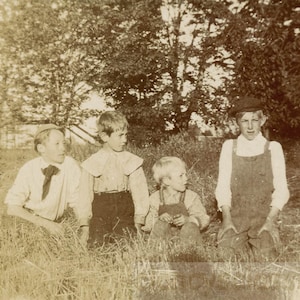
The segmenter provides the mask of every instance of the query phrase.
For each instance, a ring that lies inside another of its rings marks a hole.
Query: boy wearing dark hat
[[[66,156],[65,143],[65,138],[61,128],[53,124],[46,124],[39,127],[34,138],[34,149],[39,153],[39,157],[33,159],[23,165],[20,169],[13,185],[8,192],[5,199],[7,206],[7,215],[15,216],[39,226],[46,228],[51,234],[63,234],[63,224],[56,222],[63,214],[68,206],[74,208],[75,212],[78,200],[78,191],[81,172],[79,164],[73,158]]]
[[[274,141],[270,142],[262,135],[261,130],[266,121],[266,117],[263,113],[262,103],[256,98],[247,96],[240,99],[232,108],[230,112],[231,116],[235,117],[240,133],[237,139],[225,141],[222,147],[219,163],[219,172],[218,181],[215,193],[219,209],[222,213],[222,224],[218,234],[218,247],[229,248],[235,251],[250,249],[253,254],[261,253],[266,254],[275,251],[280,242],[277,221],[278,215],[289,198],[289,191],[287,185],[285,162],[281,145]]]

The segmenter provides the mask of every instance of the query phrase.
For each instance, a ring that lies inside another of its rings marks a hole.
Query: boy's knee
[[[157,220],[153,227],[153,228],[150,234],[150,238],[166,238],[169,230],[170,230],[171,225],[170,224],[166,222],[161,220]]]
[[[265,252],[272,251],[280,246],[280,241],[275,242],[270,232],[266,231],[264,231],[260,233],[260,235],[255,238],[250,238],[249,242],[253,248],[262,251],[267,251]],[[277,231],[277,233],[279,237],[279,233]]]
[[[182,227],[180,231],[180,237],[183,238],[187,239],[191,239],[191,241],[198,241],[200,237],[200,232],[199,228],[195,223],[191,222],[186,222]]]
[[[228,248],[235,249],[235,250],[244,248],[248,241],[247,233],[246,232],[242,234],[241,233],[237,234],[233,229],[231,229],[224,233],[225,234],[221,237],[223,238],[218,239],[218,247],[223,248]]]

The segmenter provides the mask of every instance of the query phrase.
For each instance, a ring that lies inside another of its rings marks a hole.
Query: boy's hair
[[[34,149],[37,153],[38,151],[37,147],[39,144],[43,144],[48,138],[51,131],[52,130],[58,130],[64,133],[62,128],[57,126],[54,124],[46,124],[40,126],[37,131],[34,138]]]
[[[157,184],[161,185],[162,183],[163,178],[168,177],[170,177],[171,174],[174,169],[174,167],[181,166],[185,168],[186,168],[186,166],[185,162],[180,159],[180,158],[172,156],[161,157],[153,166],[152,169],[153,176]]]
[[[237,112],[235,116],[236,120],[237,121],[243,117],[246,112],[247,114],[247,111],[240,111],[242,112]],[[264,116],[264,114],[262,110],[256,110],[258,111],[253,111],[253,113],[257,113],[258,116],[261,120]]]
[[[125,116],[121,113],[116,111],[107,111],[103,113],[102,113],[97,122],[98,131],[99,135],[101,133],[105,133],[109,136],[114,132],[116,131],[123,130],[127,129],[129,125],[127,120]]]

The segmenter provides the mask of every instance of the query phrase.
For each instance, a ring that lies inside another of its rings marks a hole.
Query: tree
[[[211,111],[210,118],[217,122],[219,118],[212,111],[219,111],[219,101],[210,102],[209,87],[204,80],[204,74],[209,64],[208,59],[215,53],[215,49],[204,47],[207,40],[221,25],[215,21],[214,29],[208,21],[214,13],[215,19],[227,10],[227,6],[219,1],[165,1],[162,7],[162,2],[155,0],[142,1],[140,0],[132,1],[111,0],[102,5],[93,2],[93,7],[89,7],[92,13],[106,21],[94,25],[90,30],[89,35],[94,45],[90,50],[91,55],[97,56],[103,62],[103,67],[98,79],[89,83],[112,99],[110,105],[125,112],[131,124],[142,124],[150,130],[160,133],[164,131],[167,126],[177,132],[187,128],[193,112],[200,114],[205,118]],[[162,18],[162,11],[166,17]]]
[[[3,42],[1,57],[5,63],[1,70],[6,79],[6,100],[11,109],[17,108],[19,112],[17,116],[19,120],[31,122],[33,120],[66,125],[79,122],[88,113],[80,108],[81,104],[87,99],[91,88],[86,84],[86,80],[91,76],[97,68],[94,64],[86,55],[86,42],[80,34],[80,30],[84,25],[87,18],[81,15],[80,2],[58,0],[54,2],[39,0],[32,1],[22,0],[11,1],[5,0],[0,8],[1,21],[0,26],[0,35]]]
[[[234,67],[232,71],[232,77],[226,83],[227,95],[232,102],[239,94],[251,94],[261,98],[269,115],[268,125],[272,131],[278,134],[294,136],[299,134],[300,119],[299,92],[300,85],[299,76],[300,68],[299,35],[300,31],[299,24],[299,4],[297,0],[282,1],[271,0],[269,1],[239,1],[242,7],[229,18],[226,28],[217,38],[234,62]]]

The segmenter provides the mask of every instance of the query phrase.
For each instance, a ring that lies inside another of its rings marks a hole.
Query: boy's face
[[[174,167],[169,177],[165,178],[165,183],[168,187],[169,188],[177,192],[184,192],[186,189],[187,181],[188,181],[187,177],[186,170],[183,166],[174,166]]]
[[[126,129],[121,129],[123,130],[113,131],[109,137],[106,133],[102,133],[101,138],[105,144],[104,143],[104,147],[108,147],[114,151],[119,152],[123,151],[125,146],[127,142],[127,136],[128,130]]]
[[[265,116],[261,117],[261,115],[257,112],[245,112],[242,117],[237,120],[238,125],[242,135],[248,140],[253,140],[260,133],[261,129],[261,128],[264,124],[266,120]]]
[[[60,164],[64,162],[66,149],[65,144],[65,139],[64,135],[61,131],[54,129],[52,129],[49,134],[49,136],[45,141],[43,144],[39,144],[38,146],[38,150],[39,152],[46,162],[51,163],[58,163]]]

